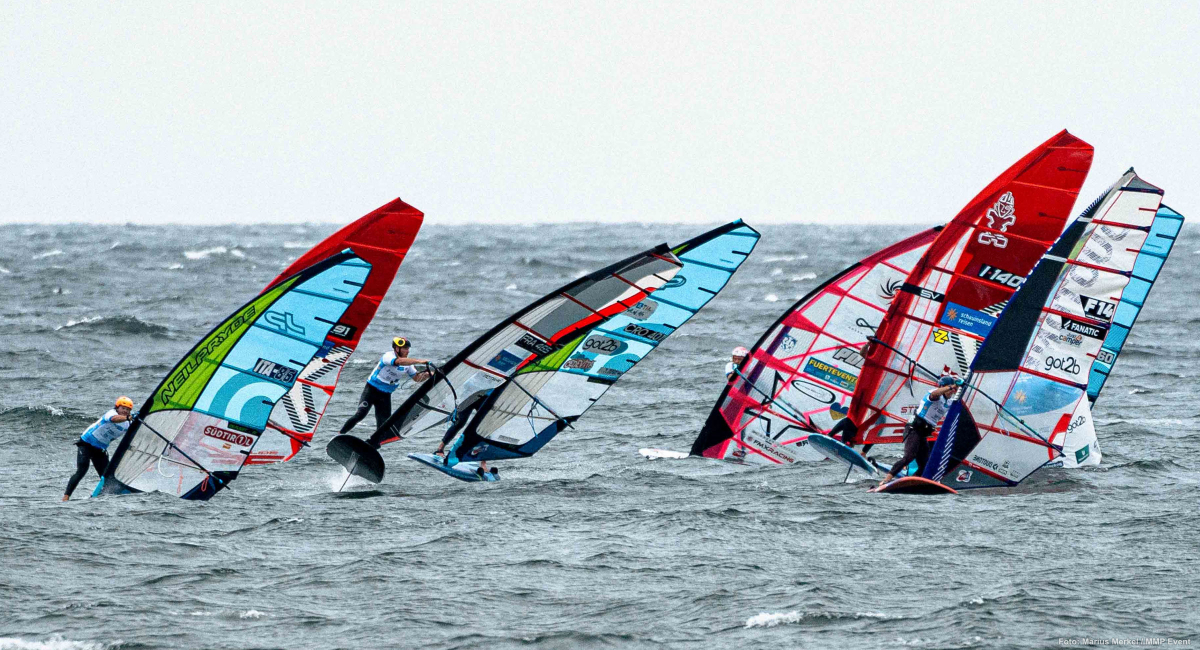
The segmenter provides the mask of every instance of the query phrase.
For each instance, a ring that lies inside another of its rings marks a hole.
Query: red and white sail
[[[725,388],[690,452],[694,455],[757,463],[790,463],[799,460],[820,460],[825,457],[806,448],[809,432],[828,432],[846,415],[862,363],[860,351],[874,332],[897,291],[942,228],[936,227],[917,234],[880,251],[847,268],[793,304],[757,341],[736,377]]]
[[[1030,152],[979,193],[942,231],[904,282],[876,333],[883,345],[869,345],[848,415],[857,428],[856,441],[862,443],[901,442],[903,427],[937,379],[918,370],[914,361],[936,373],[966,376],[976,353],[1010,297],[1061,232],[1092,162],[1093,147],[1064,130]]]

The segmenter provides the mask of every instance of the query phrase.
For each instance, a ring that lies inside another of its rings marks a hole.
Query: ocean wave
[[[765,627],[773,627],[781,625],[798,623],[807,619],[859,619],[863,618],[880,619],[889,618],[886,614],[875,612],[856,612],[852,613],[834,612],[801,612],[794,610],[786,613],[761,613],[747,619],[744,628]]]
[[[792,276],[791,279],[792,282],[797,282],[813,280],[817,277],[815,273],[808,272],[810,273],[804,273],[796,276]]]
[[[771,293],[764,296],[763,300],[767,302],[777,302],[780,298],[775,294]]]
[[[187,259],[194,260],[204,259],[212,255],[222,255],[227,253],[228,249],[224,246],[218,246],[197,251],[185,251],[184,254]]]
[[[66,324],[54,327],[55,331],[67,329],[92,333],[120,335],[133,335],[168,336],[169,332],[167,327],[142,320],[132,316],[114,316],[110,317],[97,316],[93,317],[86,317],[80,320],[69,320]]]
[[[310,249],[316,245],[315,243],[303,242],[284,242],[282,246],[285,249],[302,249],[306,250]]]
[[[5,274],[9,274],[12,272],[8,269],[3,267],[0,267],[0,273]]]
[[[6,422],[18,422],[32,430],[48,430],[62,428],[73,422],[77,424],[90,423],[94,418],[76,412],[68,411],[51,405],[43,405],[39,406],[22,406],[0,409],[0,417]]]
[[[94,642],[78,641],[66,639],[59,635],[54,635],[44,641],[31,641],[15,637],[0,637],[0,650],[103,650],[110,647],[119,647],[120,643],[106,644]]]
[[[57,256],[65,254],[61,249],[55,249],[50,251],[44,252],[34,256],[32,259],[42,259]]]

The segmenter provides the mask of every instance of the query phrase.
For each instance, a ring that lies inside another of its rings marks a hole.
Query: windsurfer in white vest
[[[748,349],[739,345],[733,349],[731,353],[731,361],[726,364],[725,370],[725,374],[727,382],[732,382],[738,375],[738,370],[742,363],[749,354]]]
[[[915,415],[906,425],[904,431],[904,454],[891,468],[881,481],[879,486],[888,483],[913,461],[917,461],[917,469],[914,476],[922,475],[931,450],[927,439],[935,431],[937,426],[947,413],[951,397],[961,384],[961,380],[949,375],[940,377],[937,387],[928,392]]]
[[[391,414],[391,395],[402,381],[407,378],[419,383],[428,379],[431,374],[427,371],[418,371],[417,365],[429,363],[427,360],[407,357],[412,345],[405,337],[395,337],[392,342],[392,350],[383,354],[369,377],[360,397],[360,401],[356,411],[341,428],[340,433],[345,435],[362,420],[373,406],[375,410],[376,428],[380,429]]]
[[[102,478],[108,465],[107,447],[110,443],[123,435],[129,429],[133,401],[124,395],[115,401],[115,407],[90,426],[75,443],[77,450],[77,468],[75,473],[69,480],[62,501],[68,501],[78,484],[87,474],[89,462]]]

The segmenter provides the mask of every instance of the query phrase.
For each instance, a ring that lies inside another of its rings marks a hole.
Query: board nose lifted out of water
[[[327,454],[342,465],[348,473],[346,481],[352,476],[357,476],[376,484],[380,483],[383,479],[385,471],[385,464],[379,452],[367,442],[351,435],[343,434],[332,438],[326,448]]]

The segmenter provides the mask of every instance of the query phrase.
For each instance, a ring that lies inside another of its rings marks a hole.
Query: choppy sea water
[[[140,403],[189,346],[335,226],[123,227],[0,225],[0,416],[0,648],[117,648],[628,647],[993,648],[1058,646],[1082,640],[1187,639],[1200,644],[1200,461],[1200,410],[1194,398],[1200,367],[1200,303],[1196,289],[1200,231],[1187,226],[1094,412],[1105,461],[1099,469],[1043,472],[1013,493],[939,498],[873,495],[830,463],[761,470],[704,460],[646,461],[638,447],[688,448],[721,388],[723,363],[733,345],[752,343],[783,309],[829,275],[916,228],[768,226],[754,255],[720,296],[612,389],[586,416],[532,459],[497,463],[505,480],[492,484],[461,484],[403,458],[407,452],[433,450],[436,438],[418,438],[385,447],[389,475],[380,487],[354,483],[339,495],[340,469],[318,445],[289,464],[250,469],[212,502],[200,504],[154,495],[86,499],[97,477],[90,474],[67,505],[57,502],[74,465],[74,439],[122,393]],[[413,356],[445,360],[495,322],[548,291],[584,273],[662,241],[677,243],[705,230],[694,225],[426,226],[344,377],[317,438],[321,444],[349,414],[373,361],[399,333],[414,340]]]

